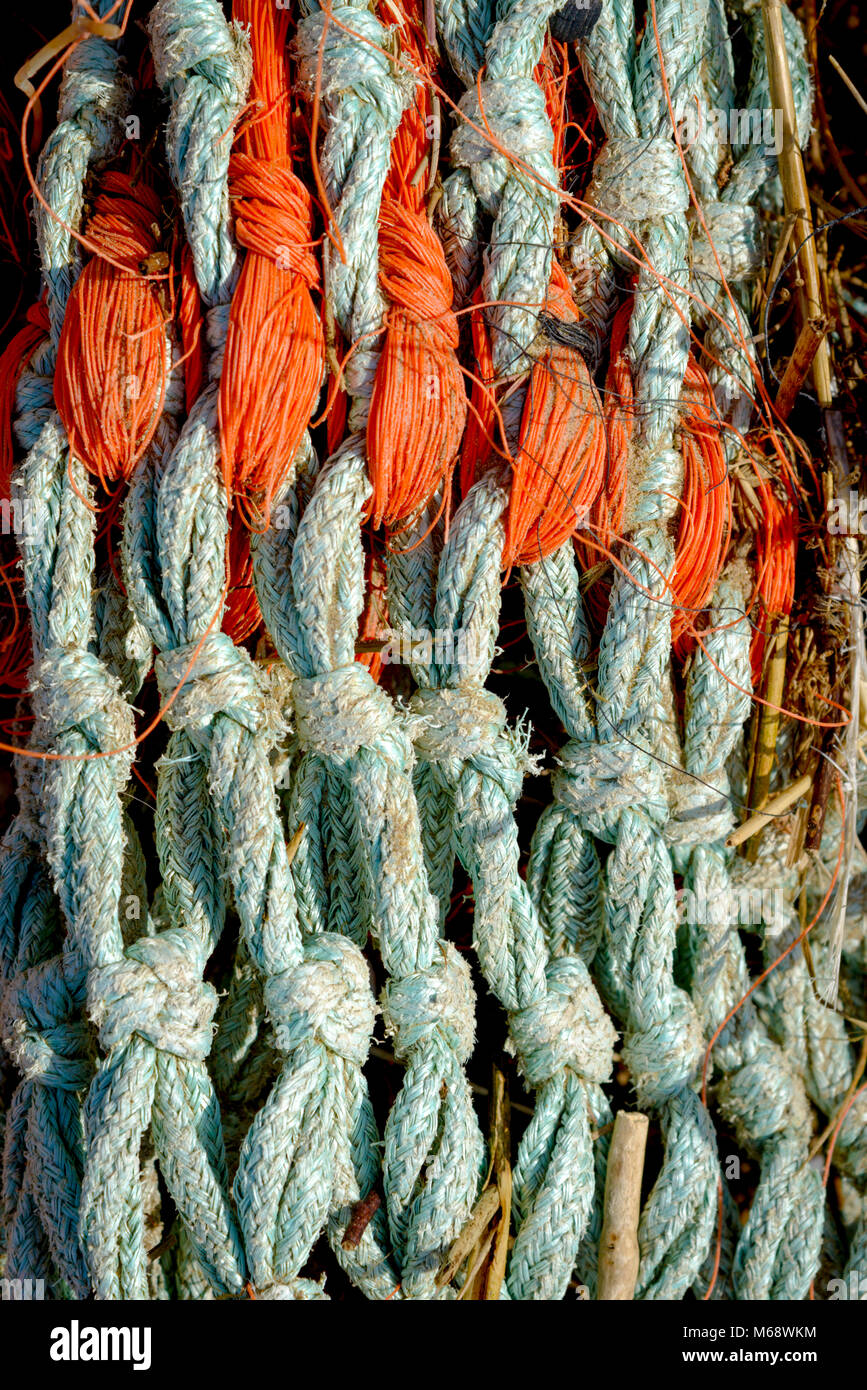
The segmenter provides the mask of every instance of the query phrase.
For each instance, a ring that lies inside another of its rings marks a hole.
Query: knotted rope
[[[228,142],[220,142],[242,105],[249,78],[249,57],[238,35],[216,25],[210,4],[160,4],[151,12],[150,23],[157,81],[172,97],[167,139],[172,178],[184,184],[183,211],[199,284],[209,311],[210,381],[186,421],[176,445],[152,475],[138,474],[130,493],[124,539],[124,565],[130,604],[158,650],[156,674],[164,699],[172,695],[187,672],[192,678],[171,707],[173,730],[161,769],[157,794],[156,835],[169,928],[107,955],[97,978],[101,1031],[110,1053],[90,1101],[90,1123],[99,1156],[83,1206],[82,1235],[91,1257],[98,1294],[118,1297],[119,1221],[113,1198],[122,1181],[99,1182],[102,1169],[130,1178],[130,1154],[136,1166],[140,1137],[150,1122],[161,1171],[208,1279],[219,1293],[240,1290],[245,1274],[239,1232],[226,1195],[226,1168],[218,1108],[206,1067],[216,995],[201,975],[223,924],[225,855],[208,794],[208,763],[201,750],[221,696],[243,702],[249,688],[241,658],[225,654],[216,635],[205,655],[198,648],[220,617],[225,563],[226,509],[219,478],[216,428],[217,352],[225,336],[226,307],[237,271],[226,225]],[[223,656],[225,690],[216,679],[207,697],[196,699],[197,676],[213,674],[213,646]]]
[[[435,1275],[444,1251],[470,1213],[481,1173],[482,1144],[463,1067],[474,1041],[472,986],[467,966],[437,935],[437,909],[428,889],[411,778],[411,745],[389,701],[354,657],[355,632],[363,603],[363,556],[359,524],[370,493],[361,453],[352,439],[322,470],[295,533],[273,528],[254,540],[254,570],[262,609],[277,649],[292,672],[297,736],[306,757],[295,778],[302,792],[292,800],[295,808],[310,806],[316,828],[322,778],[345,785],[352,825],[349,832],[358,848],[354,893],[362,897],[361,919],[369,922],[389,977],[382,1007],[397,1055],[406,1065],[403,1084],[390,1113],[384,1134],[383,1181],[389,1228],[404,1297],[435,1297]],[[297,880],[302,917],[309,903],[315,922],[323,907],[315,878]]]
[[[428,889],[411,778],[411,746],[384,696],[379,696],[368,672],[354,662],[354,642],[362,606],[363,560],[358,526],[370,492],[360,434],[367,426],[380,352],[379,335],[386,308],[378,282],[378,204],[387,174],[391,144],[411,92],[388,57],[387,33],[366,10],[348,5],[310,14],[298,27],[301,76],[310,92],[317,91],[330,118],[319,164],[332,215],[332,236],[343,247],[343,261],[331,241],[325,248],[326,294],[334,319],[353,351],[346,365],[350,437],[318,477],[298,528],[291,564],[295,611],[291,626],[271,624],[276,645],[297,678],[293,692],[299,742],[307,754],[296,776],[303,795],[293,805],[309,807],[314,825],[320,825],[324,780],[333,807],[342,784],[345,817],[327,826],[355,850],[364,895],[349,927],[362,937],[372,929],[390,978],[382,1007],[406,1075],[386,1124],[382,1174],[390,1231],[405,1297],[436,1297],[435,1275],[442,1255],[472,1208],[480,1176],[482,1146],[463,1069],[473,1043],[473,993],[468,971],[437,935],[437,907]],[[297,856],[299,892],[321,914],[322,840],[319,833],[306,860]]]
[[[76,1045],[76,1010],[84,997],[85,977],[120,937],[118,911],[125,841],[120,794],[128,775],[131,742],[132,718],[116,679],[90,647],[94,631],[91,588],[94,524],[89,485],[82,464],[69,452],[63,426],[54,407],[54,372],[66,311],[82,262],[73,231],[81,222],[85,178],[90,168],[114,153],[120,144],[131,89],[110,43],[94,37],[76,47],[66,65],[59,101],[59,123],[42,152],[37,176],[43,199],[34,206],[51,337],[31,359],[19,383],[17,436],[28,455],[17,471],[14,487],[22,506],[41,521],[21,537],[25,587],[31,618],[34,660],[30,678],[34,718],[33,748],[52,751],[33,776],[33,795],[39,799],[42,845],[66,925],[61,955],[45,960],[49,939],[19,942],[18,966],[26,973],[9,986],[6,1015],[12,1044],[31,1078],[44,1071],[47,1088],[26,1084],[32,1116],[27,1122],[29,1144],[24,1177],[25,1201],[34,1200],[27,1219],[28,1239],[39,1239],[31,1217],[37,1210],[56,1266],[69,1288],[81,1297],[89,1291],[89,1280],[76,1235],[84,1150],[80,1093],[90,1069],[82,1036]],[[49,1061],[55,1027],[58,1053],[69,1057],[69,1067]],[[27,796],[22,797],[22,817],[34,824]],[[44,1170],[39,1178],[26,1176],[37,1166]],[[19,892],[25,885],[13,869]]]
[[[734,822],[728,792],[727,766],[749,709],[749,625],[744,616],[744,587],[724,577],[717,587],[708,630],[692,663],[686,694],[684,769],[691,781],[675,780],[675,811],[667,830],[676,869],[684,874],[688,958],[691,963],[691,991],[704,1027],[709,1040],[749,988],[748,972],[737,928],[738,915],[730,877],[732,854],[723,843]],[[721,1110],[742,1141],[761,1161],[760,1181],[734,1255],[733,1278],[737,1298],[804,1299],[815,1271],[822,1224],[824,1195],[819,1174],[806,1165],[811,1116],[803,1088],[789,1061],[765,1034],[752,1000],[747,1000],[716,1041],[712,1061],[723,1074],[717,1093]]]
[[[507,497],[491,473],[473,487],[455,515],[443,553],[424,628],[436,632],[448,655],[413,664],[418,690],[410,703],[411,726],[419,762],[417,781],[420,804],[427,806],[428,826],[446,831],[443,844],[429,835],[427,848],[432,880],[444,889],[440,909],[448,903],[454,851],[472,880],[474,892],[474,942],[485,977],[509,1015],[510,1043],[525,1079],[537,1093],[533,1118],[523,1138],[513,1182],[519,1227],[509,1266],[508,1293],[517,1298],[561,1298],[569,1281],[593,1198],[594,1168],[590,1125],[608,1111],[601,1085],[610,1073],[614,1036],[583,963],[577,955],[554,960],[534,901],[519,872],[519,852],[514,810],[528,761],[523,734],[508,729],[502,702],[484,689],[496,647],[499,611],[499,577]],[[391,596],[392,615],[419,626],[422,615],[412,575],[425,551],[424,544],[393,558],[393,573],[402,579]],[[433,544],[426,551],[436,564]],[[410,609],[403,595],[416,599]]]
[[[278,1078],[244,1140],[234,1187],[249,1276],[261,1297],[321,1298],[319,1287],[297,1276],[321,1230],[340,1210],[344,1227],[361,1192],[353,1162],[363,1085],[359,1074],[374,1016],[364,964],[352,943],[325,938],[304,951],[297,922],[291,873],[280,823],[269,754],[280,728],[277,710],[248,656],[223,634],[210,632],[221,606],[225,511],[218,522],[215,505],[221,497],[216,412],[225,304],[236,270],[226,215],[226,159],[212,167],[211,193],[224,211],[216,233],[224,240],[220,259],[208,259],[214,228],[206,211],[187,195],[191,150],[203,149],[212,161],[220,141],[203,138],[240,108],[249,72],[240,30],[228,27],[212,0],[166,0],[150,16],[157,79],[172,94],[169,151],[203,299],[210,311],[210,376],[160,480],[155,501],[155,539],[149,609],[160,618],[157,676],[163,696],[175,696],[165,714],[173,732],[161,773],[158,834],[167,900],[181,922],[153,940],[161,958],[146,962],[161,981],[180,971],[165,1029],[153,1023],[153,1001],[142,999],[152,1013],[146,1037],[159,1053],[177,1048],[185,1017],[190,1026],[183,1043],[184,1060],[201,1067],[210,1045],[210,1020],[199,976],[221,925],[221,868],[232,885],[244,947],[261,977],[283,1064]],[[221,1219],[214,1233],[184,1212],[196,1252],[214,1287],[239,1285],[245,1268],[227,1199],[216,1104],[208,1097],[218,1148],[209,1215]],[[185,857],[203,853],[210,881],[201,886],[217,911],[203,922],[200,901],[171,900]],[[211,530],[188,533],[186,554],[177,547],[176,508],[190,504],[180,491],[193,480],[199,501],[213,504]],[[183,801],[171,802],[186,795],[204,843],[179,843]],[[179,561],[197,579],[183,595],[175,581]],[[356,1022],[342,1034],[333,1024],[347,1005]],[[203,30],[209,38],[210,72],[200,59]],[[126,1018],[122,1028],[143,1030],[135,1018]],[[148,576],[137,572],[137,592],[144,591]]]

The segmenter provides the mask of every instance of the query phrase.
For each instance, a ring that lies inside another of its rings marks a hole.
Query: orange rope
[[[219,417],[224,478],[229,493],[246,488],[263,492],[265,508],[291,466],[319,394],[324,356],[324,338],[310,292],[321,284],[319,265],[312,249],[312,199],[292,168],[290,93],[287,46],[289,11],[253,0],[234,0],[233,18],[249,26],[254,60],[251,100],[258,113],[242,127],[230,165],[230,188],[237,241],[248,250],[232,301],[220,390]]]
[[[676,564],[672,587],[673,604],[672,633],[676,654],[683,658],[694,644],[694,621],[708,602],[725,561],[732,528],[731,492],[715,404],[709,381],[693,357],[689,358],[683,386],[683,397],[687,408],[679,430],[684,463],[684,485],[676,550]],[[619,534],[623,526],[629,477],[629,454],[637,418],[627,342],[631,304],[627,302],[617,313],[612,330],[611,357],[606,380],[605,420],[608,450],[606,487],[590,517],[599,544],[579,539],[576,547],[584,569],[597,564],[601,553]],[[608,587],[596,584],[588,592],[588,601],[595,617],[601,618],[607,606]]]
[[[418,84],[415,101],[404,114],[392,144],[391,170],[383,192],[379,230],[380,283],[390,302],[382,352],[375,377],[367,429],[368,467],[373,490],[370,508],[374,524],[392,526],[411,515],[450,477],[459,451],[467,414],[463,375],[456,355],[459,339],[457,320],[452,310],[453,288],[441,243],[428,222],[425,212],[427,158],[429,154],[428,120],[432,110],[428,85]],[[422,71],[425,65],[424,40],[410,23],[402,33],[402,45]]]
[[[141,268],[148,257],[157,250],[160,233],[161,202],[156,193],[143,180],[113,169],[104,174],[87,230],[89,243],[97,250],[72,289],[60,337],[54,397],[73,452],[103,483],[129,478],[151,440],[162,411],[166,381],[164,317],[157,287]]]
[[[605,472],[606,442],[602,406],[580,351],[554,340],[544,347],[531,369],[512,474],[503,558],[504,568],[535,562],[554,551],[590,517],[599,496]],[[461,481],[464,494],[500,447],[495,444],[495,397],[492,391],[493,365],[489,338],[480,309],[472,314],[473,343],[479,372],[471,396],[472,410],[462,457]],[[576,323],[579,318],[565,273],[555,259],[544,312],[564,323]],[[479,305],[479,291],[473,299]]]

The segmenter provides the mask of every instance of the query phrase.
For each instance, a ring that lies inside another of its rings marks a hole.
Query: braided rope
[[[132,719],[116,678],[91,649],[94,625],[91,585],[94,525],[90,486],[81,463],[69,454],[65,434],[53,404],[53,376],[66,306],[82,263],[72,230],[82,221],[84,180],[90,168],[117,151],[123,132],[122,118],[130,100],[130,87],[111,44],[93,37],[71,53],[61,86],[57,126],[41,154],[37,176],[44,200],[35,205],[36,230],[47,294],[50,338],[32,357],[19,383],[16,434],[27,456],[16,472],[14,487],[20,504],[43,523],[26,529],[21,540],[25,589],[31,615],[34,661],[30,677],[34,718],[31,747],[59,754],[19,778],[21,810],[4,852],[3,885],[10,888],[4,956],[4,1034],[26,1077],[17,1093],[7,1146],[4,1182],[9,1193],[16,1168],[21,1194],[10,1244],[19,1268],[29,1277],[44,1266],[44,1242],[64,1283],[78,1297],[88,1294],[91,1282],[76,1238],[85,1147],[81,1097],[92,1067],[82,1015],[86,976],[120,938],[119,913],[125,838],[120,794],[129,773],[128,754],[91,758],[131,744]],[[40,853],[44,853],[67,929],[61,944],[44,883],[26,880]],[[21,924],[17,950],[10,952],[16,917]],[[126,1207],[125,1218],[135,1222],[135,1211]]]
[[[666,811],[660,775],[651,755],[649,720],[656,720],[669,657],[671,608],[666,585],[673,571],[673,550],[668,528],[680,489],[680,464],[671,444],[688,352],[686,296],[676,288],[687,264],[686,188],[676,146],[663,133],[671,121],[657,53],[657,34],[675,113],[689,99],[695,83],[694,61],[707,6],[691,7],[688,13],[667,2],[656,4],[637,56],[629,7],[603,5],[600,21],[581,46],[582,63],[608,135],[586,199],[627,226],[638,224],[651,267],[639,271],[628,344],[635,376],[642,472],[630,519],[634,542],[616,575],[600,649],[596,733],[583,706],[582,681],[570,646],[579,603],[572,562],[563,556],[523,572],[529,625],[550,696],[573,738],[562,755],[563,770],[554,780],[555,807],[538,831],[551,899],[568,901],[575,891],[565,872],[569,858],[555,853],[565,835],[588,831],[613,845],[606,869],[605,931],[594,961],[603,996],[625,1025],[625,1052],[642,1104],[659,1107],[665,1143],[664,1164],[641,1218],[639,1297],[680,1297],[687,1290],[704,1258],[713,1232],[717,1165],[711,1122],[692,1088],[701,1054],[699,1025],[689,999],[671,977],[676,927],[673,870],[661,836]],[[582,242],[587,309],[601,344],[613,301],[606,266],[590,231]],[[568,832],[558,802],[578,821]],[[660,294],[658,275],[674,285]]]
[[[412,667],[419,689],[411,704],[413,736],[419,758],[416,779],[431,884],[439,895],[442,916],[448,903],[455,850],[474,883],[474,940],[484,974],[509,1015],[511,1043],[527,1081],[537,1092],[535,1113],[521,1147],[514,1186],[518,1231],[509,1269],[507,1294],[520,1298],[560,1298],[566,1289],[592,1205],[595,1172],[590,1124],[607,1110],[600,1084],[609,1075],[613,1036],[580,958],[552,961],[537,909],[520,874],[514,810],[527,762],[524,735],[507,729],[503,704],[484,689],[495,651],[507,492],[492,473],[471,488],[455,517],[441,556],[425,515],[405,549],[389,555],[389,600],[392,619],[411,629],[434,632],[452,655]],[[452,140],[452,162],[468,175],[459,188],[495,217],[482,294],[496,305],[489,311],[494,365],[500,376],[526,366],[548,287],[558,198],[552,134],[541,89],[533,77],[554,5],[501,6],[485,52],[486,80],[466,92],[459,109],[473,124],[459,123]],[[514,439],[527,386],[509,401],[507,431]],[[541,177],[537,183],[495,147],[495,140]],[[457,67],[466,66],[447,31],[442,36]]]
[[[521,1145],[513,1186],[518,1225],[507,1284],[510,1297],[542,1299],[563,1297],[588,1218],[595,1186],[591,1124],[608,1110],[600,1085],[609,1077],[614,1036],[580,956],[552,958],[537,906],[521,876],[514,810],[528,760],[523,732],[508,730],[502,702],[483,688],[494,656],[499,616],[499,572],[507,497],[491,473],[472,488],[454,518],[439,563],[436,591],[427,623],[440,639],[453,635],[448,659],[412,667],[419,688],[410,703],[411,726],[419,763],[419,801],[433,800],[430,816],[449,829],[451,844],[428,844],[428,856],[450,880],[453,849],[472,879],[474,891],[474,942],[485,977],[509,1015],[510,1049],[518,1053],[520,1070],[537,1093],[534,1114]],[[419,592],[412,580],[423,546],[417,546],[394,559],[392,578],[403,580],[390,589],[391,614],[402,619]],[[419,623],[418,602],[412,605],[412,622]]]
[[[684,770],[692,780],[675,785],[675,814],[667,829],[676,868],[684,874],[687,910],[685,916],[692,975],[691,991],[708,1039],[748,990],[749,980],[742,946],[734,922],[738,921],[730,878],[731,855],[722,844],[733,823],[728,794],[727,764],[749,709],[749,625],[744,615],[744,594],[735,582],[724,577],[717,586],[708,635],[694,658],[686,691]],[[762,1175],[734,1255],[733,1276],[735,1296],[745,1299],[804,1299],[815,1272],[823,1217],[824,1195],[819,1175],[806,1165],[811,1120],[804,1089],[789,1060],[768,1039],[752,1000],[747,1000],[718,1039],[713,1056],[722,1077],[717,1092],[720,1108],[746,1147],[759,1155]]]
[[[802,952],[796,949],[775,967],[756,995],[757,1007],[769,1031],[804,1084],[808,1097],[829,1120],[835,1120],[851,1087],[856,1061],[842,1014],[821,1000]],[[785,838],[771,825],[762,837],[756,864],[743,869],[743,881],[757,907],[766,906],[755,925],[763,930],[763,954],[768,965],[802,932],[797,906],[801,885],[797,870],[779,871],[785,852]],[[865,1140],[866,1101],[863,1092],[849,1109],[837,1135],[834,1151],[836,1166],[863,1196],[867,1174],[867,1144]],[[839,811],[829,814],[820,854],[824,869],[820,882],[826,885],[840,846]],[[827,914],[810,933],[818,989],[827,973],[826,964],[830,949]],[[863,1276],[863,1216],[853,1233],[845,1276]],[[819,1201],[823,1200],[818,1172],[810,1174],[820,1187]],[[766,905],[772,903],[776,911],[772,913]]]
[[[118,1264],[123,1258],[115,1194],[137,1174],[139,1144],[150,1123],[161,1170],[208,1280],[220,1294],[240,1290],[245,1272],[239,1232],[228,1202],[226,1166],[218,1107],[206,1066],[216,995],[201,975],[224,921],[224,851],[209,803],[206,756],[209,707],[198,691],[242,699],[243,677],[225,675],[228,692],[207,680],[221,664],[233,675],[231,643],[216,636],[203,654],[195,650],[221,611],[227,519],[217,470],[215,350],[224,338],[226,308],[237,268],[227,231],[226,146],[218,137],[231,126],[246,93],[250,65],[239,37],[219,34],[207,6],[157,5],[150,17],[157,80],[173,97],[166,139],[174,177],[185,182],[184,212],[199,283],[208,306],[211,378],[170,452],[134,477],[127,506],[123,559],[130,604],[157,650],[156,676],[163,696],[173,693],[190,665],[190,679],[173,704],[173,730],[159,774],[155,833],[170,927],[108,955],[96,976],[101,1039],[109,1054],[89,1102],[94,1155],[83,1202],[82,1231],[100,1296],[120,1297]],[[195,78],[185,82],[185,58],[193,23],[198,44]],[[206,239],[189,234],[198,217],[208,222]]]

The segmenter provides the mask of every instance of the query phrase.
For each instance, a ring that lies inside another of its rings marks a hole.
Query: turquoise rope
[[[745,617],[745,594],[737,582],[724,576],[717,587],[707,633],[693,659],[686,691],[684,769],[690,781],[676,779],[674,816],[667,829],[676,869],[683,874],[687,892],[685,921],[691,970],[691,991],[709,1039],[750,986],[739,934],[729,872],[734,856],[723,844],[735,822],[728,790],[727,766],[750,708],[750,626]],[[734,1292],[739,1299],[805,1299],[815,1271],[825,1198],[819,1175],[808,1167],[809,1110],[803,1088],[788,1061],[768,1039],[752,1001],[748,999],[714,1045],[713,1066],[723,1074],[716,1091],[723,1114],[761,1164],[761,1178],[733,1259]]]
[[[131,91],[111,44],[92,37],[74,51],[66,66],[59,101],[59,122],[42,151],[37,176],[47,206],[35,204],[36,230],[48,300],[50,339],[32,358],[19,384],[16,435],[27,456],[14,475],[15,498],[43,523],[21,537],[25,590],[31,615],[34,659],[30,680],[35,721],[31,747],[50,749],[68,759],[44,761],[27,777],[18,829],[29,842],[31,855],[45,854],[66,927],[63,943],[51,929],[52,910],[45,904],[44,934],[31,936],[22,928],[33,907],[14,893],[23,889],[21,842],[4,856],[4,887],[16,879],[9,903],[10,923],[20,910],[22,931],[14,961],[5,951],[4,1028],[25,1072],[24,1090],[19,1088],[8,1161],[23,1187],[11,1246],[24,1277],[32,1277],[31,1255],[41,1268],[39,1222],[59,1276],[76,1296],[86,1296],[91,1284],[76,1238],[85,1145],[81,1101],[92,1064],[81,1017],[86,973],[102,959],[119,933],[118,907],[124,850],[121,793],[130,767],[127,753],[82,762],[82,755],[109,751],[132,742],[132,718],[115,679],[90,648],[92,636],[93,513],[88,505],[91,489],[81,464],[69,457],[64,431],[53,407],[53,377],[58,339],[71,290],[82,263],[72,231],[81,221],[84,181],[89,169],[118,149]],[[13,1152],[26,1122],[25,1148]],[[38,835],[31,794],[40,807]]]

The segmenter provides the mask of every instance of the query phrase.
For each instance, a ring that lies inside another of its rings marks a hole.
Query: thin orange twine
[[[249,528],[241,511],[236,507],[231,510],[226,555],[226,593],[221,628],[237,645],[248,640],[262,624],[262,617],[253,582]],[[180,293],[178,297],[177,318],[182,341],[186,408],[189,413],[202,387],[204,374],[203,329],[202,305],[188,245],[184,242],[181,252]]]
[[[540,560],[558,548],[590,515],[604,479],[606,450],[603,409],[585,361],[578,350],[553,340],[544,347],[531,369],[512,474],[503,558],[504,569]],[[473,312],[473,339],[479,378],[472,389],[473,410],[467,432],[461,466],[461,489],[465,493],[491,457],[495,420],[494,399],[490,387],[483,383],[493,381],[493,365],[489,338],[481,311]],[[576,323],[579,318],[564,271],[555,260],[544,312],[564,323]]]
[[[427,83],[418,84],[414,103],[407,109],[393,141],[390,172],[383,191],[379,227],[380,283],[390,302],[382,351],[375,378],[367,426],[368,471],[373,490],[369,510],[374,524],[392,527],[414,513],[451,475],[459,451],[467,414],[463,375],[456,355],[459,339],[457,320],[452,310],[453,288],[441,243],[428,222],[425,212],[431,95]],[[402,48],[412,56],[419,71],[425,69],[424,40],[410,22],[402,32]]]
[[[287,45],[289,10],[251,0],[234,0],[233,17],[250,28],[253,57],[252,102],[258,113],[242,127],[230,163],[230,190],[237,240],[247,251],[231,306],[219,400],[219,419],[223,473],[227,491],[252,490],[263,494],[266,513],[275,491],[290,468],[314,410],[322,381],[325,342],[310,290],[320,286],[320,270],[312,248],[312,199],[292,168],[290,94]]]
[[[686,409],[679,431],[684,464],[684,485],[676,550],[676,563],[672,586],[673,603],[672,636],[676,654],[683,658],[694,645],[694,621],[708,602],[725,561],[732,528],[731,492],[715,404],[709,381],[693,357],[689,359],[683,385],[683,397]],[[591,531],[596,543],[579,539],[576,548],[583,567],[589,570],[621,532],[625,516],[629,476],[629,454],[636,418],[633,382],[628,358],[627,343],[631,303],[618,310],[612,329],[610,361],[606,379],[605,425],[608,451],[606,485],[590,515]],[[607,586],[595,585],[588,592],[588,602],[597,619],[602,617],[607,606]]]
[[[113,169],[104,174],[86,234],[97,252],[84,268],[70,295],[59,342],[54,398],[73,453],[103,484],[129,478],[153,437],[163,407],[166,379],[164,315],[156,286],[143,268],[147,258],[157,250],[160,236],[161,203],[156,193],[141,179]],[[112,265],[102,259],[100,251],[111,257]]]

